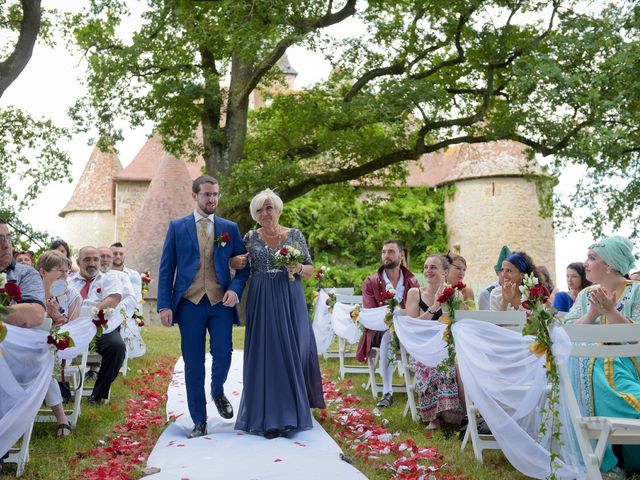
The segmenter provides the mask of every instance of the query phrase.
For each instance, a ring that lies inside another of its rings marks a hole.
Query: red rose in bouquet
[[[0,289],[0,298],[2,298],[2,304],[6,306],[13,303],[17,303],[21,302],[22,298],[21,294],[21,290],[17,283],[11,282],[7,282],[4,287]]]
[[[544,304],[548,299],[550,295],[548,289],[544,285],[538,284],[529,289],[529,296],[530,300],[541,300]]]
[[[459,281],[453,285],[452,284],[452,288],[460,290],[464,290],[466,288],[466,284],[465,284],[461,281]]]
[[[454,287],[448,287],[443,290],[442,294],[438,297],[437,301],[441,304],[445,304],[449,299],[453,297],[455,291]]]
[[[381,298],[382,300],[386,302],[387,302],[396,296],[395,295],[392,291],[386,290],[382,293]]]
[[[283,247],[279,250],[279,254],[282,256],[286,256],[288,253],[288,249],[287,247]]]
[[[68,331],[60,334],[59,327],[54,327],[51,331],[47,338],[47,344],[53,345],[57,351],[66,349],[70,347],[76,346]]]
[[[526,300],[521,303],[523,304],[521,304],[524,309],[529,310],[531,309],[531,302],[528,300]]]
[[[92,320],[95,326],[99,329],[104,326],[108,324],[108,320],[105,315],[104,310],[100,309],[102,310],[99,310],[96,317]]]

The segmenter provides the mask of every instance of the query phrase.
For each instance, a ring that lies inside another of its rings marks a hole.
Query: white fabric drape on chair
[[[326,353],[334,338],[334,334],[331,322],[331,314],[326,303],[329,297],[327,293],[322,288],[319,292],[314,311],[314,316],[312,326],[316,342],[317,351],[319,355]]]
[[[53,356],[47,342],[48,331],[22,328],[7,324],[7,335],[5,339],[0,345],[0,456],[8,451],[25,432],[33,421],[42,403],[50,383],[53,369]]]
[[[351,318],[350,313],[354,306],[337,302],[334,306],[331,318],[331,323],[335,334],[347,340],[350,344],[354,344],[359,341],[361,334],[359,327]]]
[[[447,356],[446,343],[443,341],[442,336],[446,325],[440,322],[427,320],[420,320],[412,317],[396,315],[394,318],[394,328],[400,342],[408,353],[417,361],[429,367],[435,367]]]
[[[466,394],[471,398],[487,423],[505,455],[513,466],[525,475],[535,478],[547,478],[550,474],[549,435],[541,439],[538,432],[542,419],[538,410],[547,402],[547,383],[544,356],[538,357],[530,353],[529,347],[534,338],[486,322],[471,320],[461,320],[453,324],[452,333],[455,341],[458,366]],[[580,462],[576,443],[571,431],[565,403],[561,401],[559,408],[562,422],[561,435],[564,446],[558,450],[558,445],[554,443],[553,448],[561,457],[557,476],[563,479],[585,478],[585,474]],[[566,360],[570,347],[565,333],[564,339],[556,327],[554,334],[554,353],[561,359]]]
[[[386,305],[381,307],[371,308],[361,308],[359,314],[359,322],[367,329],[378,331],[387,331],[388,327],[384,321],[387,311]]]
[[[60,328],[60,332],[68,332],[73,339],[75,344],[75,346],[58,352],[58,358],[61,360],[68,360],[72,359],[88,350],[89,345],[96,333],[96,328],[91,319],[89,314],[82,308],[80,316],[76,319],[67,323]]]

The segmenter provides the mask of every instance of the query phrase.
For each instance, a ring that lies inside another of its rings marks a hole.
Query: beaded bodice
[[[251,271],[251,275],[266,273],[276,273],[285,270],[285,267],[276,266],[274,262],[274,255],[276,251],[286,245],[294,247],[300,250],[304,256],[303,264],[311,264],[312,262],[305,239],[301,231],[295,228],[291,228],[287,233],[284,239],[277,248],[270,248],[260,237],[256,230],[251,230],[244,236],[244,242],[247,250],[250,254],[249,259]]]

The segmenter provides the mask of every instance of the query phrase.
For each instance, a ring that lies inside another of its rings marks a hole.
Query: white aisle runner
[[[168,390],[167,417],[176,417],[176,421],[163,432],[148,459],[148,466],[160,468],[161,472],[144,478],[181,480],[216,479],[250,480],[323,479],[344,479],[367,480],[363,474],[340,458],[341,450],[331,437],[315,419],[314,428],[308,431],[299,432],[286,438],[266,439],[234,430],[235,414],[238,410],[242,388],[242,373],[243,351],[234,351],[228,378],[225,384],[225,394],[234,407],[234,418],[226,421],[220,417],[212,401],[207,404],[208,422],[208,435],[188,440],[187,435],[194,426],[188,413],[184,380],[184,364],[182,358],[177,361],[173,377]],[[210,356],[207,355],[206,363],[207,367],[205,391],[210,392]]]

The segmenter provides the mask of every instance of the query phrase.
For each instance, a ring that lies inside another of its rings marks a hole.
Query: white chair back
[[[488,322],[515,331],[521,331],[526,324],[526,312],[519,310],[497,311],[479,310],[455,310],[455,320],[470,319]]]
[[[607,444],[640,444],[640,419],[616,417],[583,417],[569,375],[567,366],[564,362],[558,361],[558,367],[561,389],[566,401],[569,413],[589,480],[601,480],[600,467]],[[601,358],[618,358],[640,357],[640,324],[589,325],[581,324],[577,325],[565,325],[564,329],[572,343],[570,357]],[[593,440],[597,441],[594,449]]]
[[[362,295],[344,294],[337,293],[336,296],[336,301],[337,303],[341,303],[349,305],[353,305],[358,304],[362,305]]]

